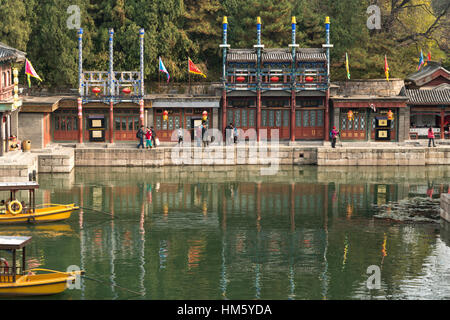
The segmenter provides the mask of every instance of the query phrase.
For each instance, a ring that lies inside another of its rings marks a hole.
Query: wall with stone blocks
[[[149,150],[143,149],[138,150],[114,149],[76,149],[75,154],[75,166],[106,166],[139,167],[152,166],[150,167],[168,166],[213,165],[211,166],[228,165],[265,165],[272,166],[276,165],[309,164],[315,164],[317,161],[317,153],[315,148],[307,147],[290,147],[286,146],[272,147],[255,147],[251,146],[239,147],[210,147],[206,148],[164,147]]]
[[[438,148],[434,149],[428,148],[407,148],[403,147],[391,148],[340,148],[332,149],[319,147],[317,154],[317,164],[320,166],[326,165],[331,166],[417,166],[450,164],[450,148]]]
[[[32,149],[40,149],[44,148],[44,141],[43,118],[43,113],[25,113],[21,112],[19,115],[19,122],[20,124],[19,129],[19,133],[18,135],[21,141],[30,140]]]
[[[441,218],[447,221],[448,222],[450,222],[450,194],[441,194]]]
[[[70,173],[73,169],[75,165],[75,160],[74,149],[69,149],[62,151],[58,152],[58,154],[40,154],[38,158],[39,158],[39,168],[38,166],[39,173]]]

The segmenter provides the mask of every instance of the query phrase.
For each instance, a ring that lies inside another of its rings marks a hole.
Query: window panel
[[[162,130],[167,130],[168,128],[168,121],[164,121],[163,119],[162,124]]]
[[[134,120],[135,124],[134,125],[134,130],[137,131],[139,130],[140,124],[139,117],[135,117]]]
[[[317,115],[316,111],[310,111],[310,115],[311,119],[310,118],[310,123],[312,127],[316,127],[316,113]]]
[[[289,117],[290,115],[288,110],[284,110],[283,113],[283,127],[289,127],[289,123],[290,117]]]
[[[227,123],[228,121],[227,126],[229,123],[233,123],[234,124],[233,114],[233,110],[228,110],[227,113],[227,121],[228,119]]]
[[[241,126],[240,117],[240,111],[238,108],[237,111],[236,109],[234,113],[235,117],[235,127],[239,127]]]
[[[169,130],[174,130],[174,117],[170,116],[168,122],[169,122],[168,127]]]
[[[275,126],[277,127],[281,127],[281,122],[282,124],[281,119],[282,112],[281,110],[277,110],[275,113]]]
[[[301,115],[301,111],[296,111],[296,127],[300,128],[301,126],[302,128]]]
[[[191,117],[186,117],[186,129],[191,129]]]
[[[247,127],[248,125],[247,113],[248,111],[247,109],[243,109],[242,112],[242,122],[241,120],[242,127]]]
[[[126,131],[127,129],[127,119],[126,117],[122,117],[122,128],[121,126],[122,131]]]
[[[59,130],[60,126],[60,117],[56,116],[55,119],[55,130]]]
[[[261,122],[263,127],[267,127],[267,112],[266,110],[262,110],[261,113]]]
[[[345,115],[342,115],[341,122],[341,130],[346,130],[347,126],[347,120]]]
[[[309,127],[309,111],[304,111],[302,112],[303,114],[303,127]]]
[[[121,127],[120,122],[121,124],[121,119],[120,117],[116,117],[115,120],[115,130],[120,131]]]
[[[269,116],[268,125],[269,127],[273,127],[274,125],[274,112],[273,110],[269,110],[268,112]]]
[[[180,117],[176,116],[178,117],[175,117],[175,129],[179,129],[180,127]]]
[[[156,130],[160,130],[162,129],[162,125],[161,121],[162,123],[162,118],[160,117],[156,117]]]
[[[252,110],[254,109],[250,110],[249,111],[249,127],[255,127],[255,120],[256,110]]]
[[[67,117],[67,131],[71,131],[72,129],[72,117]]]
[[[73,118],[74,122],[73,120],[73,130],[78,130],[78,119],[75,115]]]
[[[318,112],[317,110],[317,126],[319,127],[323,127],[324,125],[324,112],[323,110],[319,110]]]

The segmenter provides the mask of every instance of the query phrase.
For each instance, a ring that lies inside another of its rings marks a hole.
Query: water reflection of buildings
[[[386,241],[382,232],[371,239],[356,238],[350,233],[344,238],[340,228],[347,228],[351,223],[362,223],[356,218],[370,216],[371,205],[385,203],[408,197],[411,186],[376,181],[368,183],[319,183],[307,181],[264,183],[250,181],[217,183],[213,182],[194,183],[187,179],[167,182],[154,179],[136,182],[125,180],[111,184],[104,182],[77,184],[71,191],[78,189],[76,202],[80,201],[81,206],[111,213],[114,219],[104,214],[87,211],[80,213],[81,268],[102,271],[112,284],[125,285],[134,290],[146,292],[146,298],[172,298],[166,285],[189,280],[196,283],[215,285],[223,298],[263,298],[267,297],[301,299],[327,299],[336,295],[337,278],[354,268],[355,260],[354,252],[363,252],[365,240],[377,248],[377,264],[382,260],[382,242],[386,250]],[[111,298],[123,297],[122,292],[112,285],[110,289]],[[355,284],[365,277],[365,272],[350,277]],[[179,288],[179,294],[186,298],[187,288]],[[210,278],[215,271],[220,280]],[[370,228],[369,224],[360,224],[360,228]],[[70,192],[62,191],[63,197],[67,197]],[[200,290],[192,289],[199,295]]]

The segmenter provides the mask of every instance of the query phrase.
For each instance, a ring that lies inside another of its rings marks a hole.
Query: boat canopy
[[[31,241],[32,237],[22,236],[0,236],[0,249],[5,250],[15,250],[24,248],[27,244]]]
[[[39,188],[39,184],[36,182],[1,182],[0,185],[0,191],[9,191],[28,190],[33,190]]]

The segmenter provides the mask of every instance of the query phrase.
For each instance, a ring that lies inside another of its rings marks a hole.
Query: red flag
[[[192,73],[196,74],[201,75],[205,78],[206,78],[206,75],[192,62],[190,58],[188,58],[188,68],[190,73]]]
[[[430,61],[431,61],[431,52],[428,52],[427,62]]]

